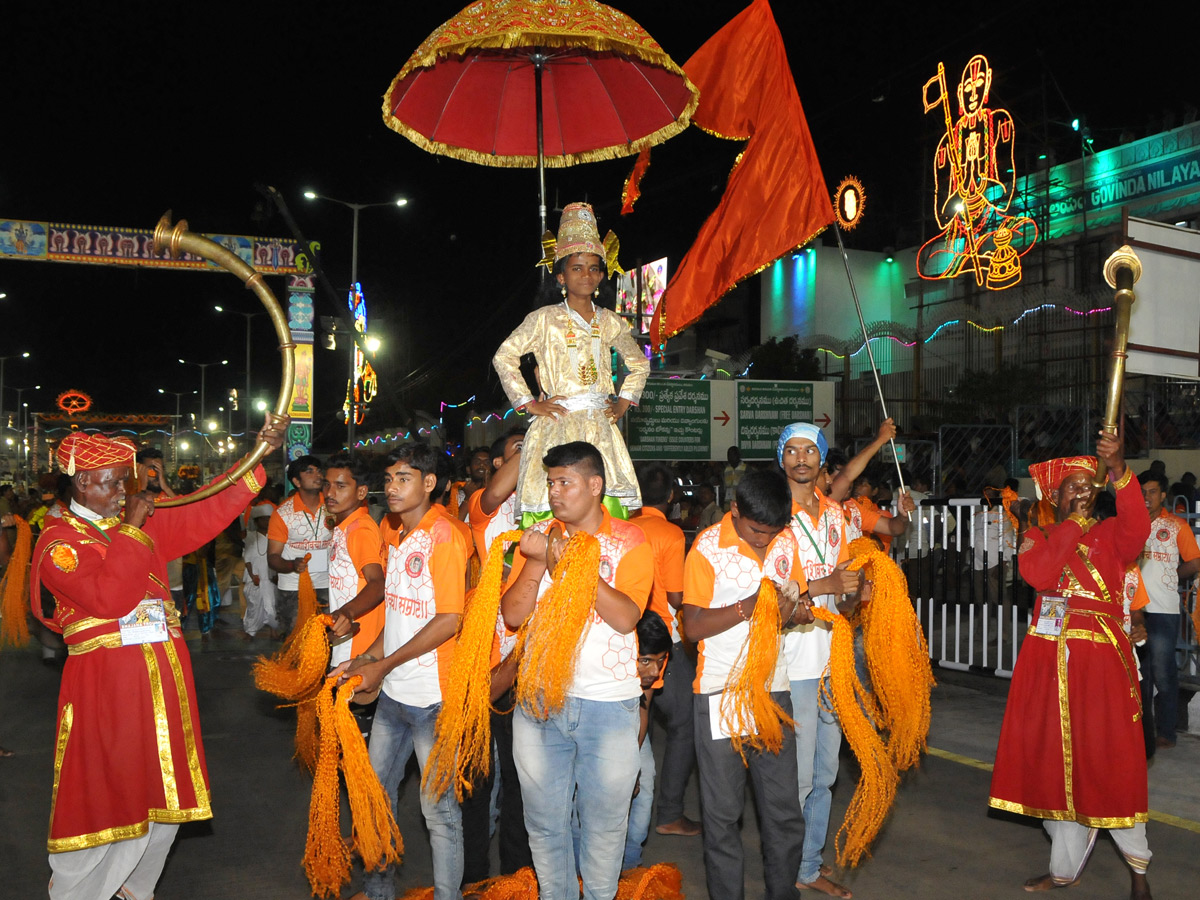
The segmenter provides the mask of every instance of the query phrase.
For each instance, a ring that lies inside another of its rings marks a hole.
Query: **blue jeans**
[[[643,845],[647,839],[653,806],[656,776],[655,761],[648,732],[639,752],[640,772],[638,782],[639,790],[637,796],[632,798],[624,853],[623,869],[633,868],[641,865]]]
[[[1150,668],[1153,684],[1157,691],[1154,708],[1158,736],[1175,742],[1178,712],[1179,688],[1176,649],[1180,625],[1180,614],[1144,613],[1147,632],[1147,643],[1150,649]]]
[[[393,814],[398,816],[398,790],[408,762],[415,749],[419,767],[423,772],[434,741],[435,725],[441,704],[423,708],[400,703],[381,692],[372,726],[369,752],[372,766],[393,805]],[[419,789],[420,804],[429,834],[432,857],[435,900],[461,898],[461,884],[464,862],[461,815],[453,791],[447,791],[434,802]],[[364,891],[370,900],[395,900],[393,866],[364,874]]]
[[[791,681],[792,715],[795,722],[798,784],[805,825],[802,859],[797,878],[798,883],[810,884],[818,880],[830,816],[832,789],[838,773],[841,733],[839,724],[832,713],[821,708],[819,697],[820,678]]]
[[[562,711],[542,722],[519,707],[513,712],[513,754],[521,784],[525,822],[538,883],[540,900],[579,900],[572,835],[572,810],[577,807],[581,824],[579,867],[585,900],[612,900],[617,890],[629,817],[629,802],[639,769],[638,727],[639,699],[605,702],[568,697]]]

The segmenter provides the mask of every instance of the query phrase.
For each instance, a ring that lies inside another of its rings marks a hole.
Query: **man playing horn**
[[[1042,819],[1052,843],[1050,873],[1024,882],[1027,892],[1077,885],[1100,828],[1107,828],[1132,871],[1131,897],[1140,900],[1151,898],[1146,872],[1151,856],[1147,841],[1148,791],[1138,684],[1131,642],[1145,638],[1145,627],[1136,623],[1129,638],[1124,633],[1123,585],[1126,568],[1139,558],[1151,526],[1138,481],[1125,464],[1120,439],[1101,433],[1096,454],[1105,462],[1116,493],[1117,515],[1098,523],[1091,515],[1097,458],[1075,457],[1045,461],[1029,467],[1040,499],[1047,499],[1056,507],[1056,522],[1030,527],[1018,552],[1020,575],[1038,591],[1035,614],[1015,667],[991,785],[990,806]]]
[[[210,796],[189,654],[167,583],[167,563],[212,540],[235,519],[267,481],[261,464],[228,489],[189,506],[156,509],[151,492],[125,495],[136,449],[129,442],[78,432],[62,440],[57,461],[72,479],[70,508],[50,510],[32,558],[31,597],[34,614],[51,629],[63,634],[69,649],[59,695],[52,809],[48,840],[51,900],[92,900],[117,896],[130,900],[151,897],[180,823],[211,818]],[[281,446],[289,419],[271,415],[258,437],[273,450]]]

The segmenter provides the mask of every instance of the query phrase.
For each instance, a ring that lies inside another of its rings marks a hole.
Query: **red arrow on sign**
[[[723,410],[721,416],[717,416],[713,417],[714,421],[720,421],[723,427],[727,425],[730,420],[730,416],[727,412]]]
[[[814,423],[822,427],[828,427],[831,422],[831,418],[828,414],[824,414],[821,418],[814,418]]]

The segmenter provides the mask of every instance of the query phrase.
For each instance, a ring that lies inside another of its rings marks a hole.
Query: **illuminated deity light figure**
[[[925,279],[955,278],[966,272],[973,272],[978,285],[1000,290],[1017,284],[1021,277],[1020,258],[1037,242],[1037,225],[1028,217],[1007,215],[1016,178],[1013,164],[1015,128],[1009,112],[986,107],[993,74],[986,57],[977,54],[967,62],[957,89],[960,118],[952,122],[943,64],[939,63],[937,76],[925,84],[923,95],[926,113],[940,104],[947,127],[935,153],[935,215],[942,231],[922,246],[918,254],[918,274]],[[931,101],[928,90],[936,83],[939,95]]]

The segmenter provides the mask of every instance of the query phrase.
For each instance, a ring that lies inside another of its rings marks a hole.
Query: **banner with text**
[[[777,437],[784,426],[797,421],[811,421],[820,426],[832,445],[834,438],[834,385],[830,382],[769,381],[746,380],[728,381],[650,379],[637,406],[628,412],[628,449],[633,460],[724,460],[729,447],[737,445],[744,460],[774,459]]]

